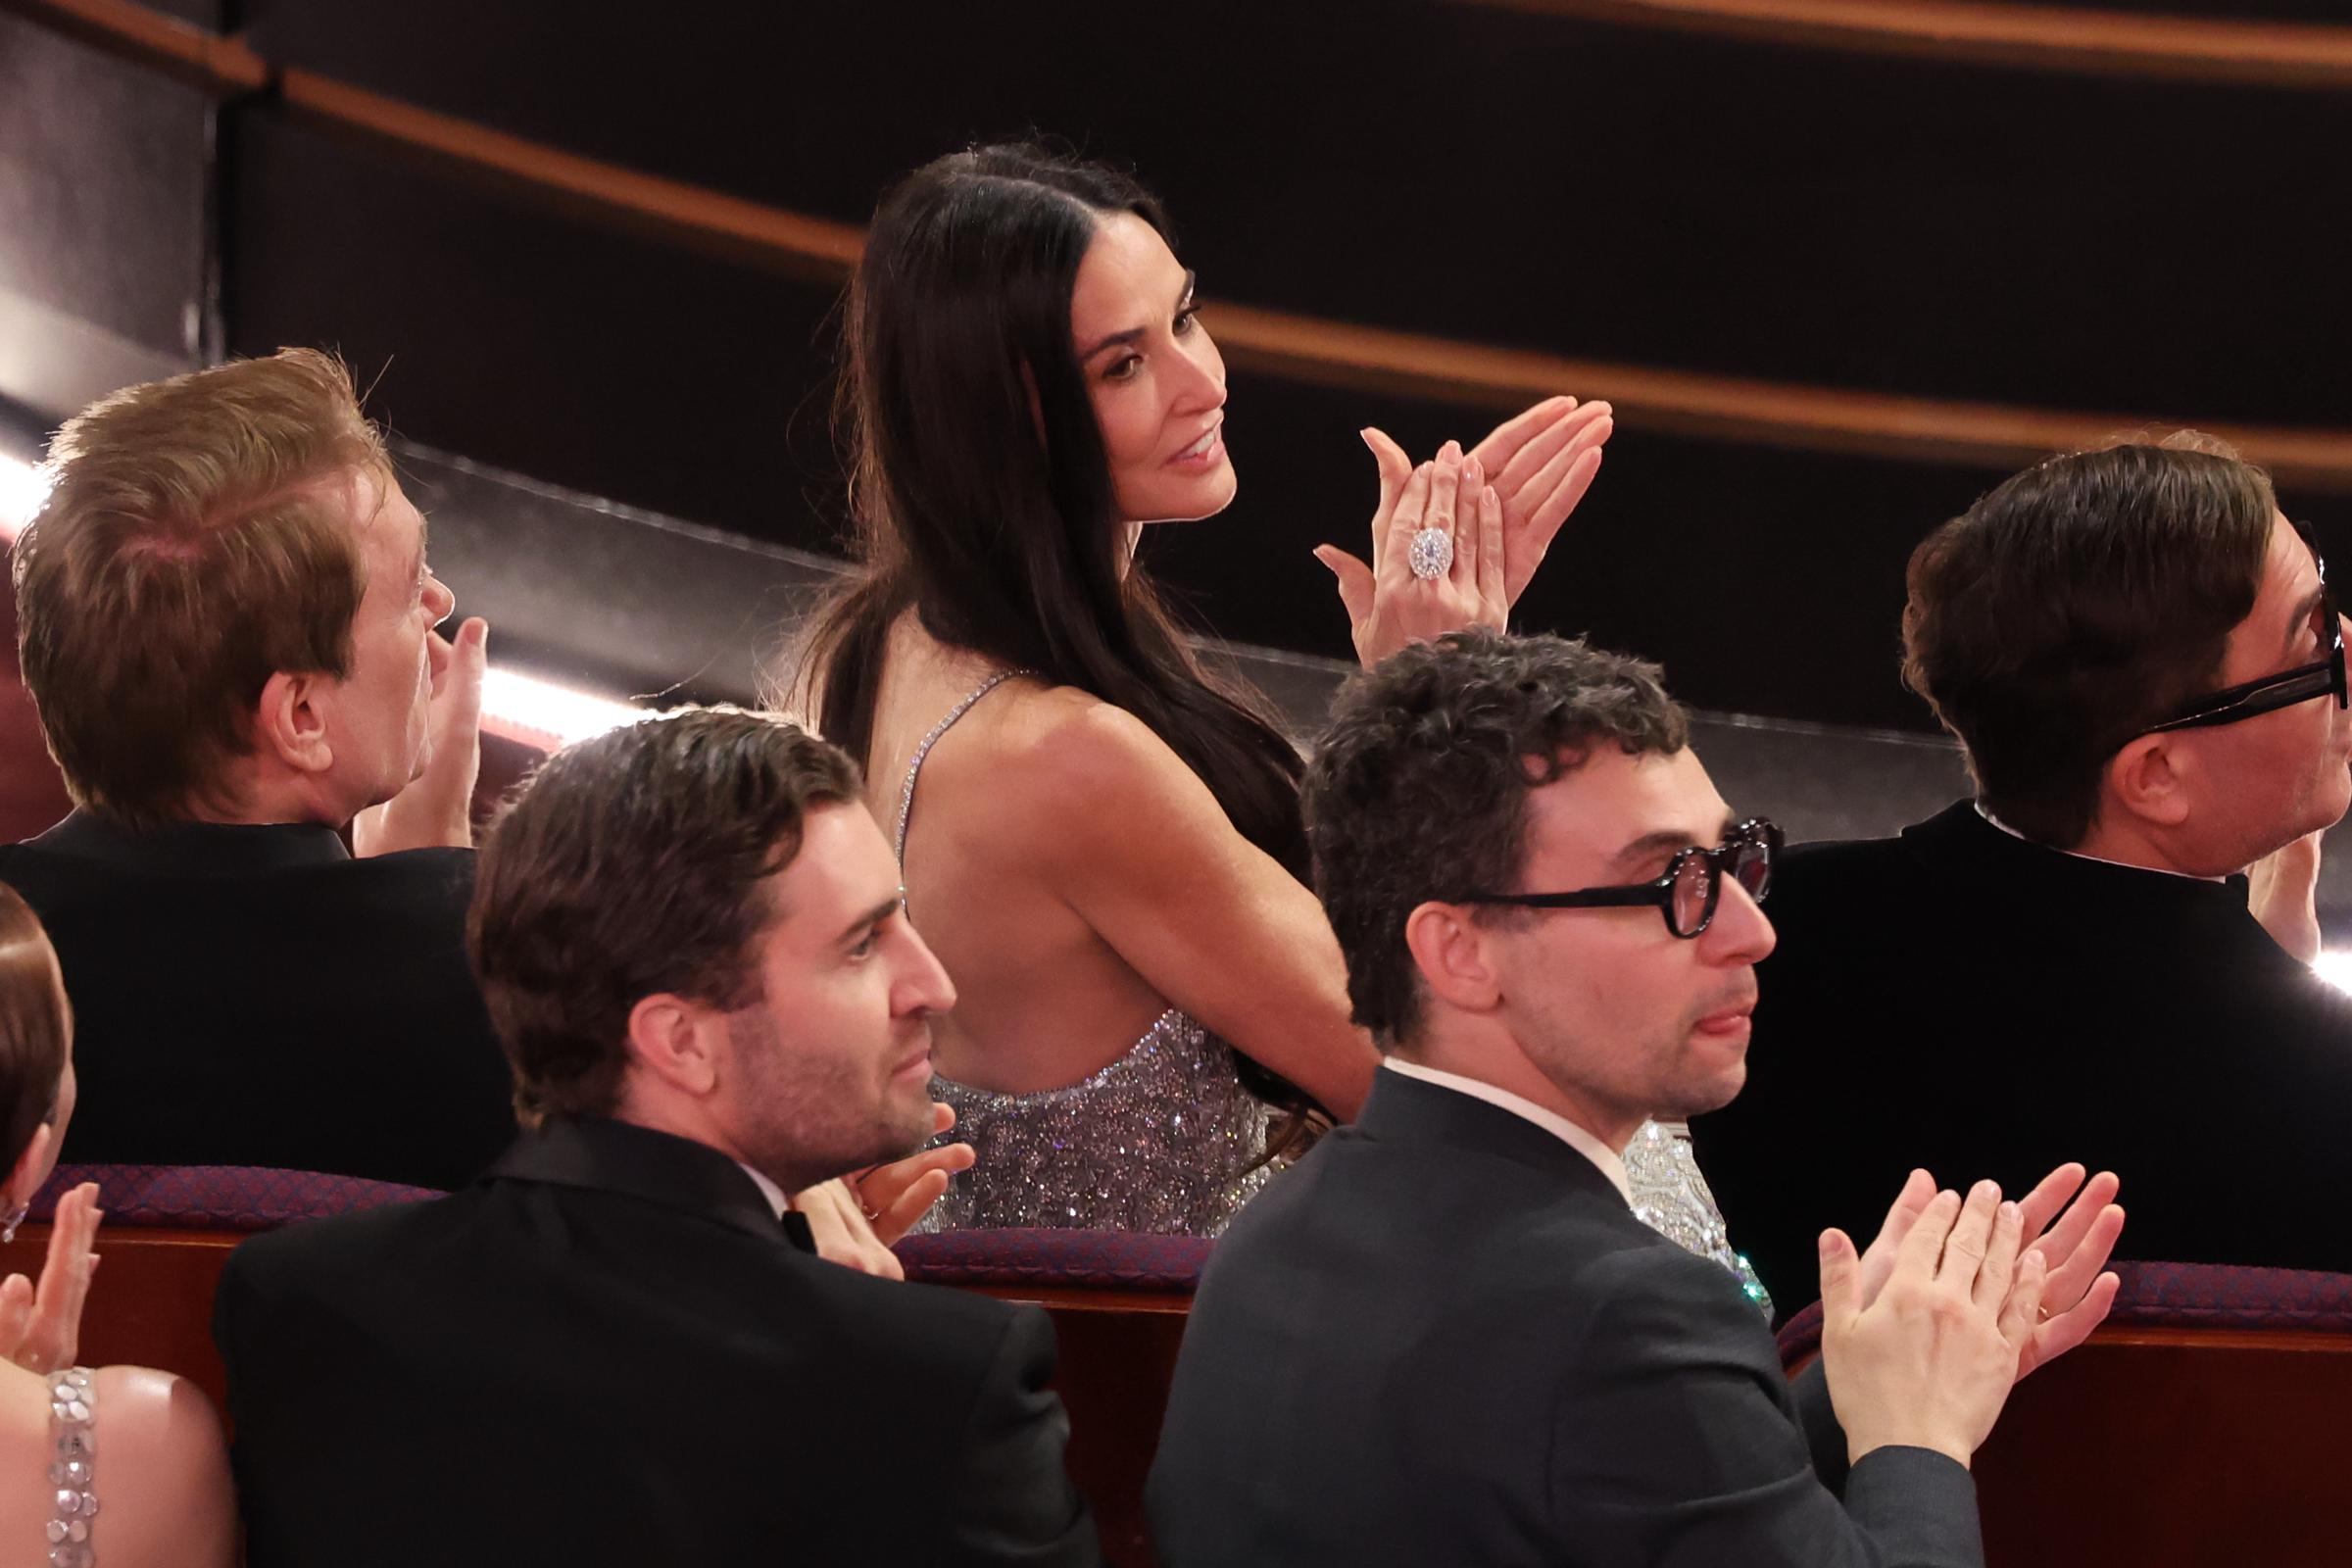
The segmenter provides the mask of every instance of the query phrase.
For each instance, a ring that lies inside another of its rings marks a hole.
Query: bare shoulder
[[[1025,855],[1053,859],[1068,855],[1119,858],[1138,845],[1137,824],[1152,822],[1164,833],[1230,831],[1214,797],[1188,764],[1149,726],[1125,709],[1071,688],[1024,691],[996,716],[988,764],[997,771],[986,785],[997,826]]]
[[[95,1373],[97,1424],[104,1437],[96,1478],[106,1530],[106,1561],[121,1568],[169,1563],[204,1568],[233,1563],[237,1534],[234,1495],[220,1420],[203,1390],[175,1374],[143,1367],[105,1367]]]
[[[1104,797],[1127,798],[1203,788],[1192,770],[1154,731],[1128,710],[1072,687],[1024,692],[1000,714],[997,751],[1004,765],[1013,770],[1042,812],[1050,814],[1075,805],[1100,803]]]

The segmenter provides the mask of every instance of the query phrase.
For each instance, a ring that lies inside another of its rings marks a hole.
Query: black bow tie
[[[778,1223],[788,1243],[801,1251],[815,1254],[817,1250],[809,1224],[805,1214],[794,1210],[787,1210],[778,1216]]]

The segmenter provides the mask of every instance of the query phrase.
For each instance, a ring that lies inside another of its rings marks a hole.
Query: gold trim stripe
[[[2148,15],[1983,0],[1450,0],[1453,4],[1746,38],[1779,44],[1910,55],[2032,69],[2221,83],[2326,89],[2352,88],[2352,27],[2323,24]]]
[[[2227,438],[2288,484],[2352,493],[2352,430],[2215,422],[2178,412],[2106,413],[1861,391],[1568,357],[1393,330],[1231,303],[1213,306],[1209,317],[1229,359],[1243,368],[1304,382],[1500,410],[1562,390],[1612,401],[1625,426],[1795,449],[1860,453],[1899,460],[2009,467],[2125,430],[2190,422]],[[486,179],[514,185],[605,221],[822,280],[843,278],[860,252],[862,230],[566,152],[291,69],[275,77],[289,109],[326,126],[377,140]],[[236,39],[214,39],[121,0],[0,0],[0,7],[45,16],[71,13],[80,25],[136,24],[137,50],[167,52],[184,68],[203,61],[242,85],[270,72]],[[1622,11],[2024,13],[2041,8],[1839,0],[1592,0],[1594,6]],[[1586,0],[1455,0],[1571,10]]]

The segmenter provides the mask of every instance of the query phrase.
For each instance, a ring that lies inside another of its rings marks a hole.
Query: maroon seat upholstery
[[[2107,1328],[2206,1328],[2259,1332],[2299,1330],[2352,1334],[2352,1276],[2253,1266],[2120,1261],[2115,1267],[2122,1283]],[[1820,1350],[1822,1304],[1816,1300],[1785,1323],[1778,1336],[1783,1366],[1793,1369]]]
[[[31,1217],[46,1220],[62,1193],[85,1181],[98,1183],[107,1226],[257,1232],[295,1222],[440,1196],[430,1189],[337,1175],[244,1166],[195,1166],[61,1164],[32,1202]]]
[[[1084,1288],[1117,1291],[1193,1292],[1214,1243],[1205,1238],[1090,1230],[1025,1228],[964,1231],[906,1238],[895,1249],[911,1280],[968,1287]]]

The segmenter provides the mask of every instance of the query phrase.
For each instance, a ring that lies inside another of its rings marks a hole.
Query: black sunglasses
[[[1707,929],[1718,906],[1723,876],[1727,871],[1754,901],[1761,905],[1769,895],[1774,863],[1785,842],[1781,828],[1761,817],[1744,820],[1730,830],[1721,848],[1687,848],[1676,854],[1662,876],[1649,883],[1597,887],[1563,893],[1534,894],[1477,893],[1450,902],[1550,909],[1656,906],[1674,937],[1692,940]]]
[[[2307,529],[2298,523],[2296,530],[2310,549],[2321,578],[2321,592],[2311,620],[2323,658],[2313,662],[2196,698],[2175,715],[2137,732],[2142,736],[2183,729],[2230,724],[2322,696],[2332,695],[2339,710],[2352,705],[2347,693],[2346,658],[2339,609],[2326,578],[2326,565]]]

